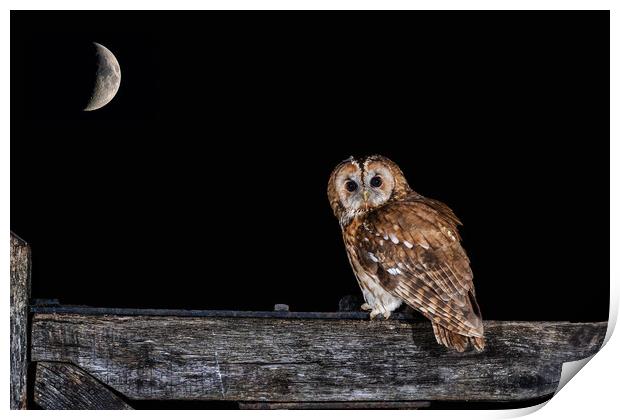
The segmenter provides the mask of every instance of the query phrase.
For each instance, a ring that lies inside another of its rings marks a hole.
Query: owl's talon
[[[386,311],[384,312],[378,309],[372,309],[370,313],[370,319],[373,320],[379,315],[383,315],[382,316],[384,320],[388,320],[390,317],[392,313],[391,311]]]
[[[372,309],[372,307],[367,303],[365,303],[361,305],[361,310],[366,311],[371,311]]]
[[[381,314],[381,311],[377,309],[372,309],[370,313],[370,319],[373,320],[377,317],[377,315]]]

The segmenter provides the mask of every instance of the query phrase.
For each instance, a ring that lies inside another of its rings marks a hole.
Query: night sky
[[[484,319],[537,320],[607,320],[609,290],[609,12],[412,13],[158,12],[11,12],[11,229],[31,244],[33,256],[33,298],[58,298],[62,303],[98,306],[270,310],[275,303],[289,303],[291,310],[336,311],[341,296],[360,293],[347,259],[339,228],[326,199],[327,180],[333,167],[348,156],[381,153],[399,163],[414,190],[447,203],[463,221],[463,244],[470,257],[481,311]],[[82,112],[80,106],[89,78],[83,46],[96,41],[111,50],[121,64],[122,80],[117,96],[100,111]]]

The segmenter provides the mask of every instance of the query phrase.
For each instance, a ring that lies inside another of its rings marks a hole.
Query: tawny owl
[[[332,172],[328,185],[328,197],[335,216],[339,219],[348,256],[366,302],[361,309],[369,310],[372,320],[380,313],[386,319],[404,302],[430,319],[437,342],[462,353],[470,343],[479,351],[484,348],[483,325],[475,294],[469,260],[461,245],[457,226],[461,224],[450,208],[441,202],[424,197],[410,188],[400,168],[389,159],[376,155],[358,160],[351,158],[339,164]]]

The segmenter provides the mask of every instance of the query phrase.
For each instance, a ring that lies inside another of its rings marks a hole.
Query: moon
[[[94,42],[96,59],[96,71],[94,83],[91,94],[84,111],[93,111],[101,108],[110,102],[116,94],[120,86],[121,76],[120,66],[116,58],[109,49],[102,45]]]

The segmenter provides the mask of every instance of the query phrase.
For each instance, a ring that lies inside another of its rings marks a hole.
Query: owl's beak
[[[363,196],[364,202],[367,202],[368,200],[369,194],[370,193],[366,190],[363,191]]]

